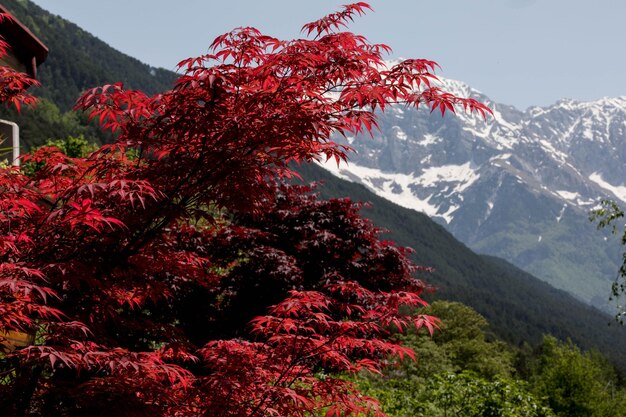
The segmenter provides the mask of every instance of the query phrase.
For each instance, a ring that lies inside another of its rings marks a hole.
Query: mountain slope
[[[443,88],[463,96],[470,96],[488,104],[494,111],[494,116],[486,121],[463,113],[441,117],[429,113],[426,109],[418,111],[397,106],[380,116],[380,132],[374,132],[374,139],[367,137],[336,139],[355,148],[357,153],[350,155],[350,163],[339,167],[329,162],[324,167],[342,178],[361,183],[376,193],[403,206],[419,210],[434,218],[474,250],[501,257],[587,302],[609,310],[608,299],[610,284],[618,268],[618,244],[596,230],[588,220],[588,212],[601,198],[611,198],[626,203],[626,163],[626,98],[605,99],[586,103],[564,100],[546,108],[533,107],[524,112],[492,102],[488,97],[460,82],[443,79]]]
[[[175,78],[174,72],[149,66],[114,49],[69,21],[48,12],[27,0],[3,0],[2,4],[8,9],[48,46],[50,52],[47,59],[38,69],[38,78],[42,85],[29,91],[43,100],[33,109],[24,109],[19,115],[14,109],[0,108],[0,117],[17,122],[20,126],[21,143],[24,151],[43,144],[49,139],[61,139],[71,136],[83,135],[93,142],[103,143],[111,140],[111,135],[103,132],[93,123],[88,125],[84,115],[71,112],[74,103],[85,89],[121,81],[129,88],[139,89],[149,93],[156,93],[169,89]]]
[[[38,70],[38,77],[43,85],[35,94],[54,103],[64,112],[70,109],[83,90],[122,80],[127,88],[140,89],[151,94],[170,88],[175,76],[171,71],[152,67],[141,62],[116,50],[71,22],[50,13],[29,1],[21,0],[3,0],[2,3],[37,36],[44,42],[50,51],[47,59]]]
[[[435,268],[435,273],[424,278],[438,289],[433,297],[459,301],[471,306],[488,319],[497,335],[510,342],[517,344],[525,342],[538,343],[544,334],[552,334],[562,339],[570,338],[582,348],[597,348],[613,359],[622,369],[626,369],[626,358],[622,351],[626,338],[626,328],[615,325],[609,326],[612,321],[611,317],[592,307],[586,305],[565,292],[557,289],[499,258],[477,255],[457,240],[440,225],[436,224],[426,216],[413,210],[400,207],[374,194],[361,185],[339,179],[315,165],[304,165],[297,168],[305,181],[324,181],[318,190],[324,197],[348,197],[358,201],[369,201],[373,205],[363,210],[364,215],[373,220],[375,224],[389,231],[388,236],[399,244],[411,247],[416,251],[412,256],[416,263]]]

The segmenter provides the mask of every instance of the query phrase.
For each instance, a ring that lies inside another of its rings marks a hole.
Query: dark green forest
[[[501,259],[475,254],[425,215],[396,205],[376,196],[363,187],[336,178],[314,164],[296,167],[305,182],[322,181],[317,190],[324,198],[345,198],[370,202],[362,213],[386,231],[386,237],[414,250],[412,257],[417,264],[432,267],[436,271],[422,277],[437,290],[427,296],[432,305],[430,313],[442,319],[442,329],[432,337],[415,334],[399,337],[417,352],[417,361],[406,361],[391,366],[388,372],[379,376],[365,375],[355,380],[364,392],[381,400],[386,412],[393,416],[626,416],[626,392],[624,386],[626,331],[609,316],[552,287]],[[82,115],[71,111],[74,102],[85,89],[122,80],[127,87],[154,93],[170,88],[175,77],[171,71],[153,68],[115,50],[72,23],[50,14],[28,1],[6,0],[4,4],[50,48],[49,58],[39,69],[40,87],[33,91],[41,100],[37,107],[19,113],[3,108],[0,117],[15,120],[21,127],[24,151],[46,144],[52,144],[69,153],[84,153],[112,139]]]

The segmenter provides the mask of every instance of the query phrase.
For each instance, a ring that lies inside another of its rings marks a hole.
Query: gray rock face
[[[569,291],[583,300],[610,311],[608,300],[610,281],[615,278],[619,259],[619,242],[597,231],[588,220],[588,212],[603,198],[611,198],[626,207],[626,97],[607,98],[592,102],[560,101],[547,108],[534,107],[522,112],[512,107],[492,102],[488,97],[460,82],[443,79],[443,88],[458,95],[473,97],[489,105],[495,114],[486,121],[477,116],[460,113],[443,117],[426,109],[417,110],[395,105],[379,117],[380,131],[364,137],[337,139],[355,148],[348,165],[324,164],[326,168],[337,175],[363,184],[378,194],[398,204],[424,212],[447,227],[455,236],[476,251],[503,257],[555,286]]]

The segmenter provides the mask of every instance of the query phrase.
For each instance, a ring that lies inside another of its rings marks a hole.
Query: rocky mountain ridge
[[[485,95],[458,81],[442,79],[442,88],[455,94],[474,98],[488,104],[495,114],[486,120],[460,112],[442,117],[425,109],[418,110],[396,105],[380,116],[380,129],[373,136],[337,138],[355,149],[348,164],[338,166],[330,161],[322,165],[337,176],[361,183],[376,193],[402,206],[424,212],[442,224],[458,238],[477,251],[501,257],[592,304],[610,310],[608,302],[609,281],[615,277],[619,258],[616,242],[597,231],[588,220],[588,212],[602,199],[608,198],[626,204],[626,97],[606,98],[586,103],[565,99],[547,107],[532,107],[524,111],[494,102]]]

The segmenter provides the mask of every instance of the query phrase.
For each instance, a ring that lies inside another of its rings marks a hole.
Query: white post
[[[12,166],[20,166],[20,162],[19,158],[20,154],[19,143],[19,127],[16,123],[6,120],[0,119],[1,124],[9,125],[11,127],[12,147]]]

